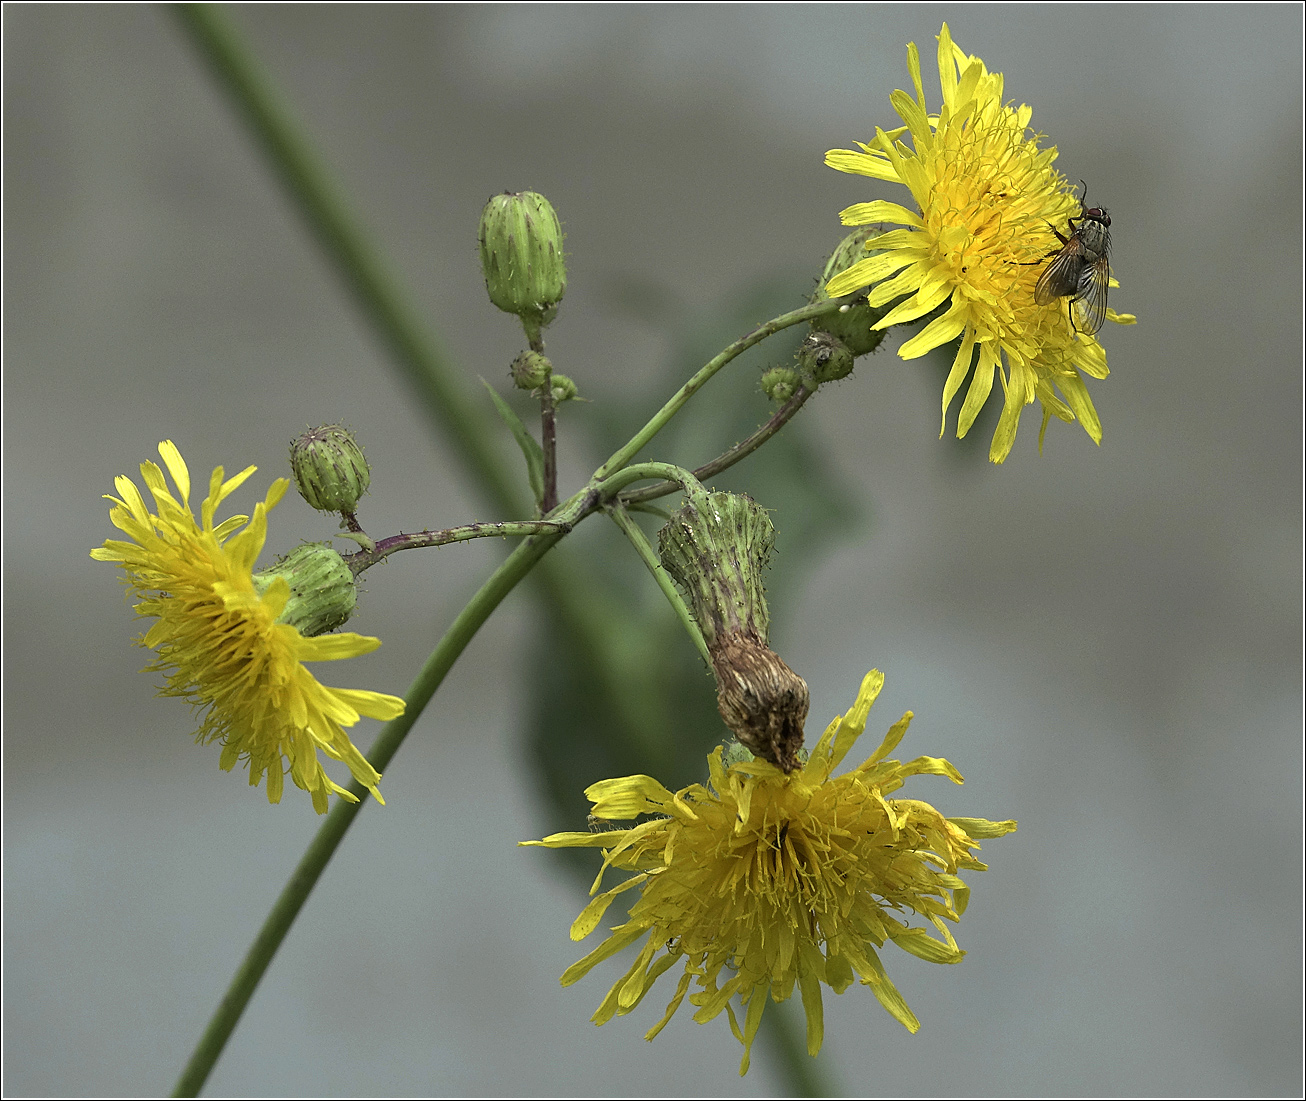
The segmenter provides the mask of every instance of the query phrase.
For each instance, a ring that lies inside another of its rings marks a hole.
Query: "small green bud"
[[[523,352],[513,361],[510,372],[515,386],[523,390],[534,390],[542,386],[551,375],[552,367],[550,361],[540,353],[529,350]]]
[[[800,368],[807,377],[811,379],[814,387],[826,382],[842,379],[852,372],[854,364],[854,354],[839,338],[826,331],[812,331],[804,340],[798,351],[798,360]]]
[[[546,198],[533,192],[495,194],[487,203],[482,212],[478,235],[482,268],[491,301],[501,310],[519,315],[529,324],[546,325],[552,320],[566,289],[566,278],[562,231],[555,211]]]
[[[290,597],[278,621],[294,627],[305,637],[311,637],[333,630],[348,621],[357,604],[357,588],[352,572],[339,553],[326,544],[306,543],[298,547],[267,570],[252,575],[256,591],[261,597],[276,578],[284,578],[290,588]]]
[[[567,376],[559,374],[553,374],[551,378],[551,389],[553,401],[555,406],[569,400],[575,399],[578,395],[577,385]]]
[[[353,514],[358,501],[370,485],[370,470],[361,448],[349,430],[338,424],[323,426],[306,431],[293,441],[290,448],[290,461],[297,489],[310,506],[321,511]]]
[[[884,331],[871,329],[887,312],[887,308],[867,306],[864,291],[850,303],[843,306],[838,313],[813,322],[813,328],[826,331],[839,338],[855,357],[874,351],[883,340]],[[865,248],[866,241],[877,231],[862,226],[843,239],[826,263],[813,301],[829,300],[825,287],[831,279],[861,260],[883,251]]]
[[[764,373],[760,380],[761,388],[768,398],[780,404],[787,402],[795,393],[801,381],[798,372],[788,367],[775,367]]]

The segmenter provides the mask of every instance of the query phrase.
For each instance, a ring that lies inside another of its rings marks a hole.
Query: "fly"
[[[1081,197],[1081,212],[1078,219],[1069,218],[1070,233],[1068,237],[1051,227],[1062,244],[1040,276],[1033,292],[1037,305],[1048,305],[1057,299],[1069,296],[1069,305],[1072,327],[1089,335],[1095,334],[1101,327],[1106,315],[1108,285],[1110,277],[1109,261],[1111,217],[1105,208],[1088,208]],[[1076,312],[1080,323],[1075,325]]]

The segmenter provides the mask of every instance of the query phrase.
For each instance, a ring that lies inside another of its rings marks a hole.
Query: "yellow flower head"
[[[1052,414],[1070,423],[1077,417],[1094,442],[1101,442],[1101,425],[1080,373],[1103,379],[1109,374],[1104,350],[1092,336],[1075,330],[1064,298],[1040,307],[1033,293],[1044,259],[1061,246],[1052,227],[1068,233],[1068,219],[1081,211],[1066,178],[1052,168],[1057,148],[1039,149],[1039,136],[1028,132],[1032,108],[1003,104],[1003,77],[953,44],[946,23],[939,37],[938,61],[943,103],[938,115],[928,114],[916,44],[908,46],[908,64],[916,97],[899,90],[889,98],[906,125],[886,132],[877,127],[875,140],[860,149],[828,151],[825,163],[839,170],[903,184],[909,188],[918,210],[883,200],[856,204],[840,213],[847,226],[883,222],[906,226],[868,239],[866,247],[878,251],[831,279],[825,290],[835,298],[871,285],[868,304],[879,307],[907,295],[873,327],[879,329],[920,318],[947,303],[947,308],[900,348],[901,357],[911,359],[960,337],[960,346],[943,390],[943,415],[973,368],[973,376],[958,418],[957,437],[965,436],[989,396],[996,372],[1006,393],[1004,407],[990,448],[991,461],[1002,462],[1011,450],[1022,408],[1038,397],[1044,412],[1043,429]],[[1128,324],[1137,319],[1107,310],[1107,319]],[[899,139],[909,131],[912,147]]]
[[[862,732],[884,677],[874,670],[865,678],[853,709],[830,724],[804,766],[788,775],[762,759],[726,765],[720,747],[709,756],[710,782],[673,793],[647,775],[598,782],[585,791],[597,820],[631,820],[640,814],[657,816],[628,828],[599,833],[561,833],[527,845],[602,847],[604,860],[589,903],[571,927],[573,941],[588,936],[618,893],[642,887],[625,923],[561,977],[565,986],[583,977],[593,966],[649,934],[632,967],[613,986],[592,1019],[598,1024],[633,1010],[660,975],[682,961],[685,969],[664,1017],[645,1035],[650,1041],[665,1026],[696,980],[694,1020],[704,1023],[726,1010],[734,1034],[745,1047],[740,1073],[745,1074],[767,997],[782,1002],[798,986],[806,1013],[808,1052],[817,1055],[823,1040],[822,982],[840,994],[857,978],[913,1033],[920,1024],[887,976],[876,951],[888,940],[928,962],[954,963],[963,956],[944,920],[957,921],[966,906],[969,891],[956,872],[987,867],[971,855],[977,840],[1014,831],[1016,823],[944,817],[926,802],[889,798],[911,775],[936,774],[963,781],[947,760],[922,756],[905,764],[886,758],[906,732],[911,712],[893,726],[876,752],[857,768],[834,778],[833,772]],[[603,894],[597,893],[608,866],[637,873]],[[918,914],[938,931],[937,938],[893,914]],[[730,1002],[737,994],[744,1013],[742,1028]]]
[[[160,466],[147,460],[140,469],[158,512],[152,513],[131,478],[118,476],[110,519],[131,541],[111,540],[90,552],[94,559],[122,564],[128,587],[144,599],[134,606],[138,615],[158,618],[139,643],[159,652],[148,668],[167,672],[167,683],[159,694],[182,697],[207,712],[195,739],[222,742],[221,767],[230,771],[239,759],[247,759],[253,787],[266,775],[269,802],[280,802],[286,760],[295,785],[310,793],[317,813],[325,813],[331,792],[357,803],[357,797],[327,777],[316,751],[346,763],[354,777],[380,801],[379,775],[343,732],[363,715],[388,720],[403,713],[404,700],[382,693],[324,687],[300,662],[342,659],[371,652],[381,641],[349,632],[307,638],[279,619],[291,594],[286,580],[277,577],[260,596],[250,572],[266,540],[266,514],[282,497],[289,482],[277,479],[251,518],[238,514],[214,526],[216,507],[256,470],[252,465],[225,482],[223,468],[214,469],[198,525],[189,505],[190,475],[180,452],[170,440],[158,448],[181,498],[171,495]]]

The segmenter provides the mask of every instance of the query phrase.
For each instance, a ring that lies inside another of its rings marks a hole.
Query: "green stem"
[[[174,7],[180,23],[254,135],[291,200],[433,421],[456,443],[458,455],[494,505],[505,515],[521,515],[525,510],[509,474],[494,449],[478,408],[469,400],[443,352],[413,310],[387,265],[369,244],[354,215],[226,13],[214,5],[185,4]],[[199,1091],[282,939],[362,804],[337,802],[273,908],[177,1085],[176,1096],[193,1095]],[[381,732],[370,756],[375,768],[384,769],[461,649],[501,599],[562,536],[557,533],[533,537],[518,547],[450,627],[410,690],[407,712]],[[695,375],[641,432],[599,469],[600,479],[626,464],[718,369],[769,334],[837,309],[836,302],[807,307],[773,320],[731,345]],[[545,568],[539,573],[550,600],[585,643],[599,673],[599,682],[620,708],[626,699],[611,667],[585,610],[557,570]],[[640,730],[641,714],[625,715],[630,728]],[[587,515],[595,506],[587,501],[577,515]],[[668,478],[666,471],[642,476]]]
[[[378,251],[371,246],[358,221],[298,123],[246,45],[228,14],[215,4],[179,4],[173,9],[198,50],[254,135],[291,200],[390,353],[408,383],[441,431],[457,443],[455,449],[491,500],[505,515],[523,515],[527,510],[492,444],[495,435],[486,429],[480,409],[470,399],[441,349],[421,321]]]
[[[794,1000],[767,1005],[761,1024],[769,1039],[768,1052],[776,1064],[775,1070],[784,1087],[779,1092],[783,1095],[797,1097],[833,1097],[843,1095],[830,1075],[828,1059],[821,1056],[813,1058],[807,1054],[805,1019],[800,1017]]]
[[[780,430],[816,391],[802,384],[788,402],[772,416],[768,422],[743,441],[735,445],[717,458],[695,469],[693,473],[700,481],[704,481],[729,468],[756,450]],[[676,491],[680,487],[675,481],[665,481],[658,484],[627,492],[621,496],[622,504],[633,505],[657,498]]]
[[[829,299],[794,310],[764,323],[720,352],[694,375],[631,440],[612,455],[595,473],[596,479],[603,480],[626,465],[718,371],[739,355],[768,337],[788,327],[835,313],[843,306],[843,300]]]
[[[659,587],[667,598],[708,667],[712,667],[711,657],[700,629],[676,588],[673,580],[662,566],[658,557],[644,533],[618,502],[608,510],[610,516],[630,541],[653,576]]]
[[[676,487],[688,492],[703,490],[703,486],[691,472],[675,465],[661,462],[648,462],[633,465],[620,470],[594,485],[594,492],[599,502],[609,501],[624,487],[638,480],[661,479],[675,483]]]
[[[229,986],[176,1085],[173,1097],[197,1096],[282,941],[355,817],[368,800],[367,791],[354,781],[349,789],[361,802],[337,801],[282,891]],[[518,547],[482,586],[456,618],[433,651],[407,693],[405,713],[384,727],[367,757],[378,772],[383,772],[453,664],[494,609],[563,535],[549,534],[530,538]]]

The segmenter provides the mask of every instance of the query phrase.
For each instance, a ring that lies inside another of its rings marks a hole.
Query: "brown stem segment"
[[[543,491],[541,503],[541,513],[547,515],[555,509],[558,503],[556,448],[556,419],[551,380],[550,376],[541,389],[541,445],[543,456]]]
[[[373,565],[400,550],[439,546],[478,538],[524,536],[536,534],[565,534],[572,529],[573,524],[547,521],[522,521],[499,523],[477,523],[444,529],[437,529],[393,536],[377,541],[371,548],[364,548],[355,553],[342,556],[356,577]]]
[[[781,429],[817,391],[801,384],[791,398],[761,427],[746,439],[736,444],[721,455],[693,471],[694,475],[701,481],[712,477],[739,462],[761,446]],[[624,505],[637,504],[675,492],[681,488],[677,483],[667,481],[622,493],[621,500]]]
[[[558,505],[556,447],[556,417],[550,371],[546,376],[543,384],[538,390],[541,406],[541,448],[543,456],[541,515],[547,515]],[[523,317],[523,324],[531,350],[541,356],[545,353],[541,324]]]

